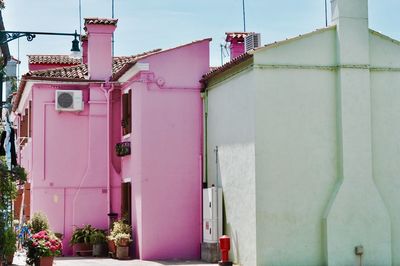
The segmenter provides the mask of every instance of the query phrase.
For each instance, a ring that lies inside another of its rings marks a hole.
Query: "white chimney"
[[[332,19],[332,23],[337,25],[338,43],[338,61],[343,65],[349,64],[365,65],[369,64],[369,39],[368,16],[368,0],[331,0]]]

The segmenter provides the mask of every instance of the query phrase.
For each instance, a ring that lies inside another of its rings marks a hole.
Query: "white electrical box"
[[[210,187],[212,188],[203,189],[203,242],[210,243],[217,243],[219,238],[222,234],[222,189],[214,187]]]

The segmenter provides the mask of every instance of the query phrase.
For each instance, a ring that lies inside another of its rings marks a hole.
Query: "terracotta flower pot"
[[[6,257],[7,265],[12,265],[13,264],[14,254],[10,255],[9,255]]]
[[[110,252],[113,254],[117,253],[116,252],[116,246],[114,241],[113,240],[109,240],[107,241],[109,253]]]
[[[40,257],[40,266],[51,266],[53,265],[54,257]]]
[[[117,260],[118,259],[129,259],[129,247],[125,247],[117,246],[116,253]]]
[[[78,256],[92,256],[92,245],[85,243],[78,243],[73,246],[74,250],[74,254]]]
[[[121,239],[119,242],[119,246],[124,247],[128,247],[130,242],[129,239]]]

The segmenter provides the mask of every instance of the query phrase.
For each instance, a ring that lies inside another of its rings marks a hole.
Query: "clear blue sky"
[[[242,6],[242,0],[115,0],[115,17],[119,18],[118,27],[115,36],[115,55],[131,55],[157,48],[168,48],[200,39],[211,37],[213,41],[211,47],[211,64],[215,66],[220,64],[220,44],[224,42],[224,32],[229,31],[243,31]],[[260,32],[263,44],[269,43],[315,30],[325,26],[324,11],[324,0],[245,0],[246,12],[246,27],[248,31]],[[6,0],[6,7],[3,13],[6,30],[63,32],[72,32],[79,29],[79,0]],[[369,24],[371,28],[395,39],[400,39],[400,0],[369,0]],[[38,36],[31,42],[27,42],[25,38],[19,40],[21,67],[21,74],[27,71],[26,54],[68,54],[71,47],[71,37],[54,37]],[[111,17],[111,0],[82,0],[82,17]],[[16,40],[9,43],[12,54],[17,57],[18,52]],[[330,8],[327,15],[330,22]],[[331,0],[327,0],[329,9]]]

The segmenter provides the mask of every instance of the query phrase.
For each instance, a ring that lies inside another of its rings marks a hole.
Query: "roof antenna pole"
[[[80,32],[80,36],[82,36],[82,11],[81,0],[79,0],[79,18]]]
[[[114,58],[114,32],[112,35],[112,55]],[[112,18],[114,19],[115,14],[114,11],[114,6],[115,8],[114,4],[114,0],[112,0]]]
[[[245,8],[245,0],[242,0],[243,14],[243,18],[244,32],[246,32],[246,23]]]
[[[17,71],[17,89],[19,85],[20,75],[20,63],[21,65],[20,60],[20,40],[18,37],[17,44],[17,58],[18,62]]]
[[[221,57],[221,67],[223,64],[223,46],[224,45],[220,44],[220,51],[221,55],[220,53]]]
[[[328,26],[327,11],[327,0],[325,0],[325,26],[327,27]]]

